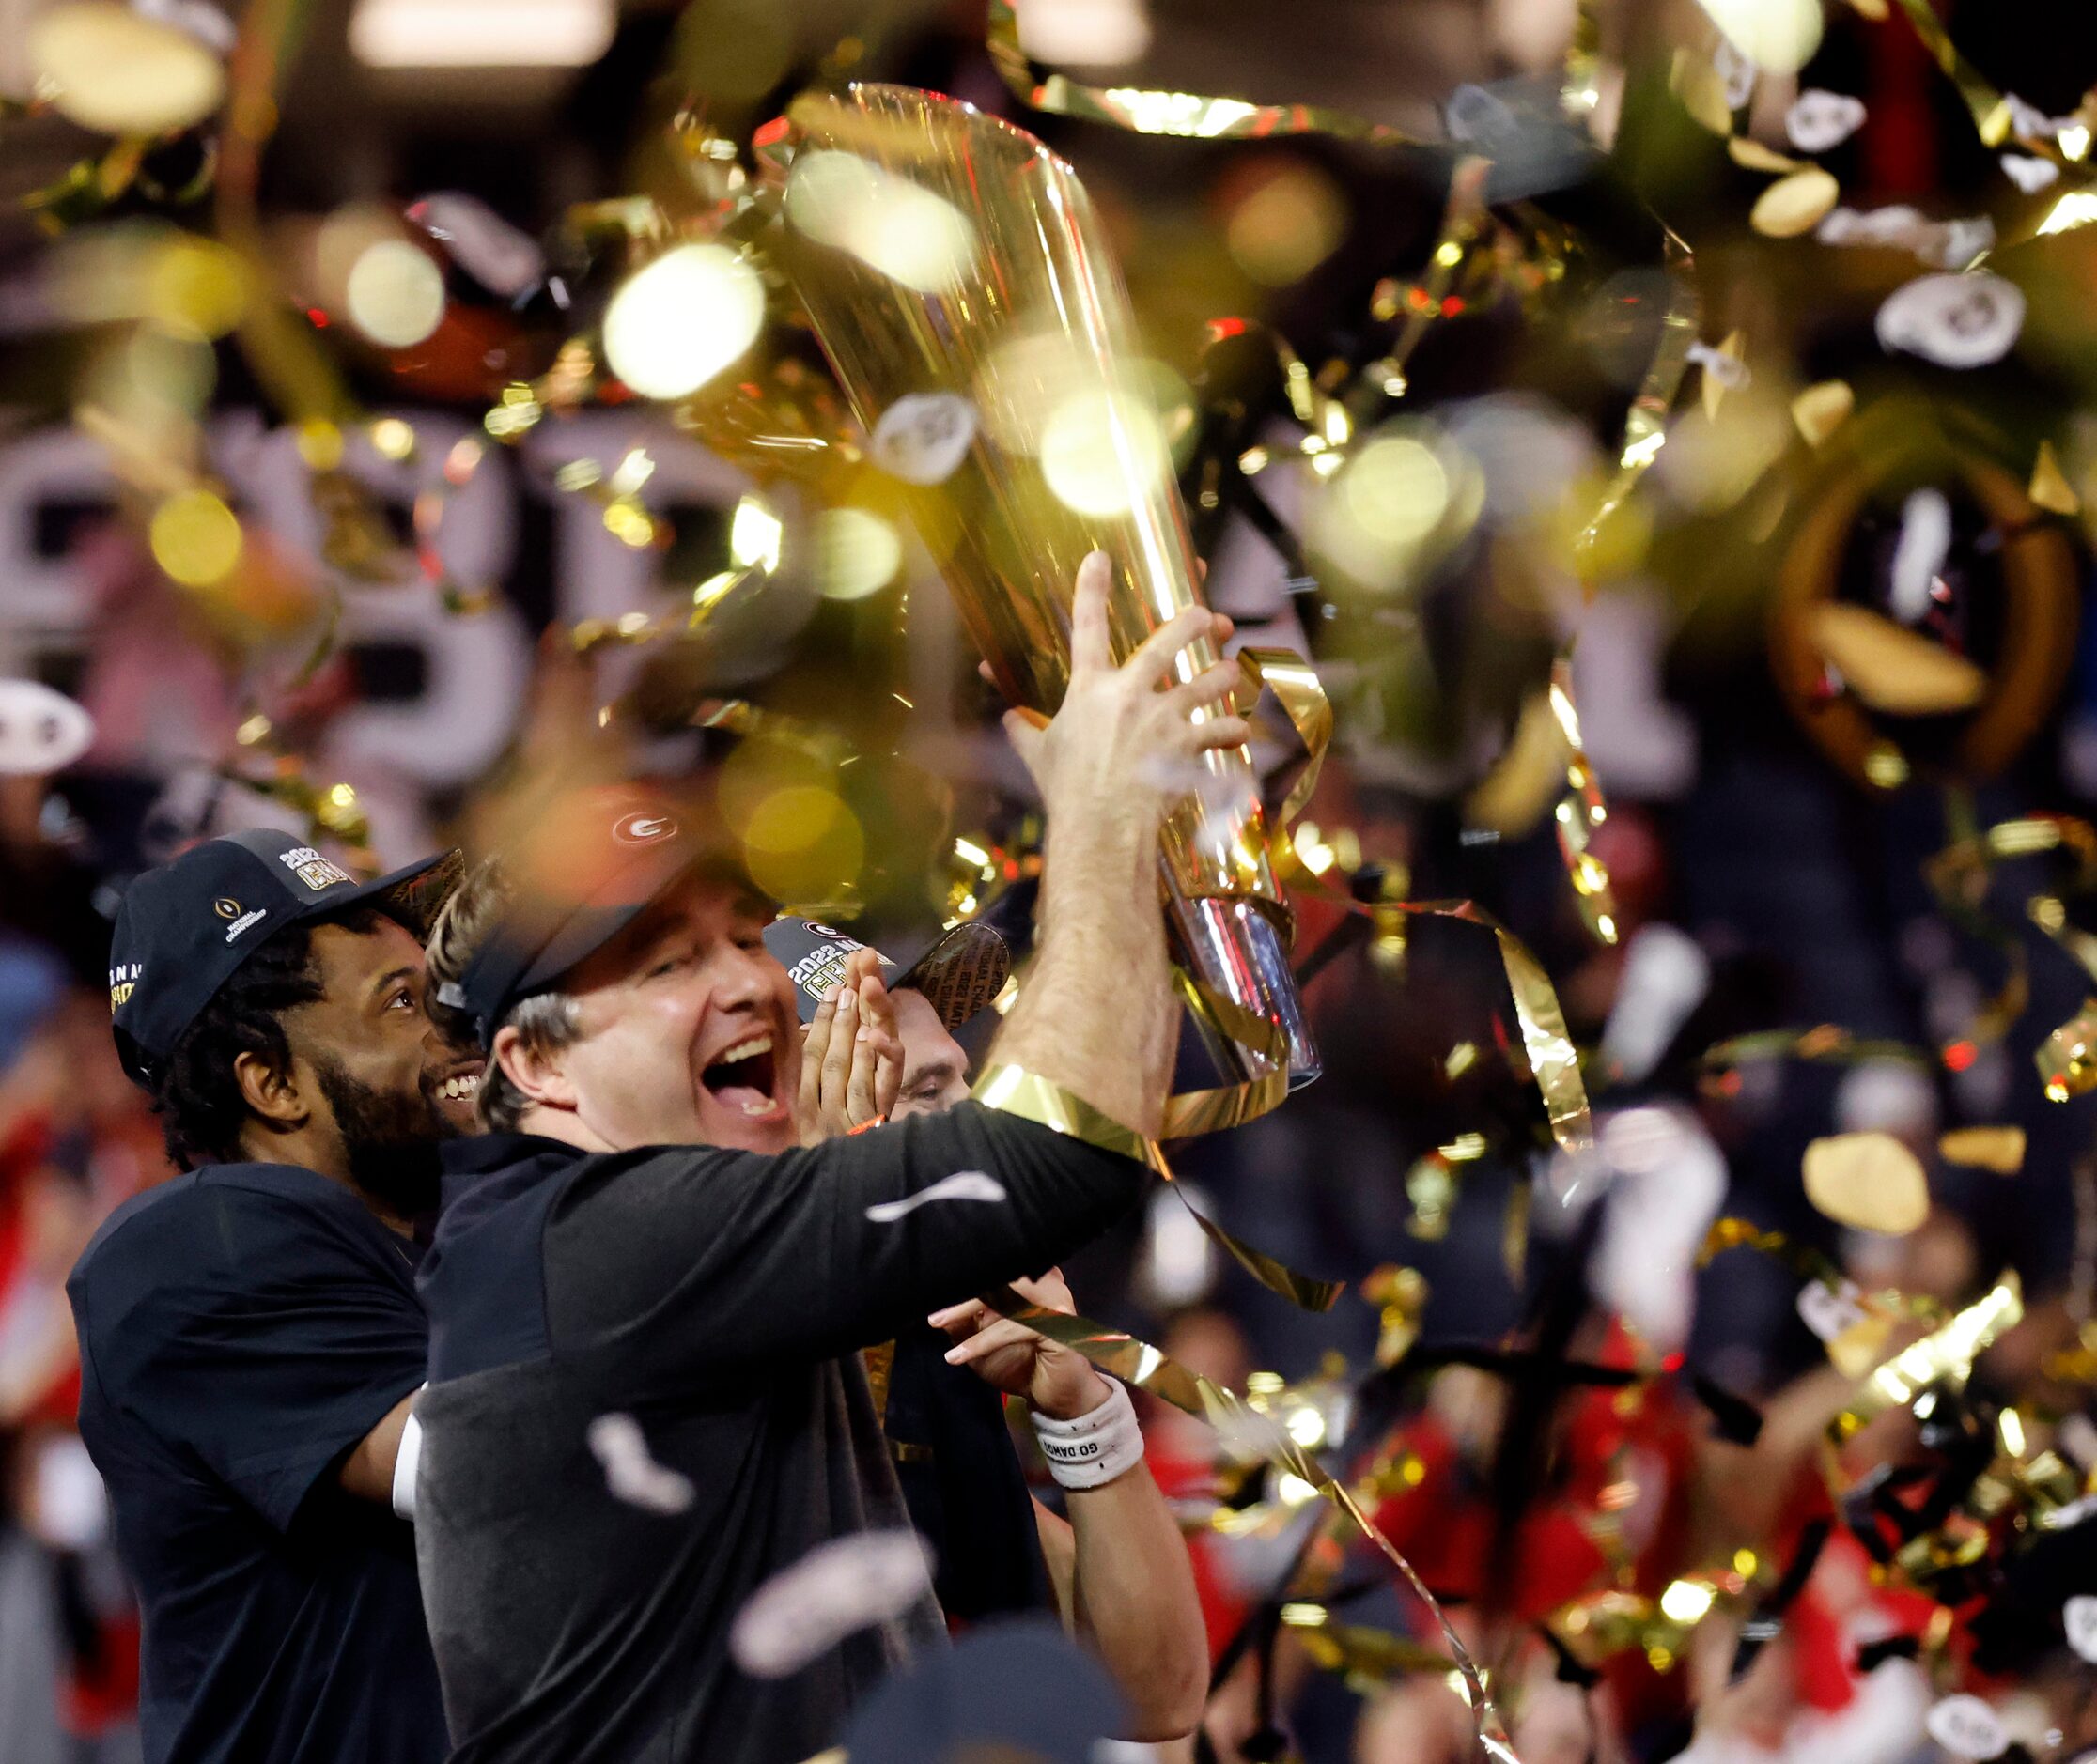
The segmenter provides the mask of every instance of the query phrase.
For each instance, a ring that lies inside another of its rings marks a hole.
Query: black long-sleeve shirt
[[[431,1320],[430,1386],[417,1409],[425,1433],[416,1526],[424,1595],[458,1759],[794,1764],[831,1742],[845,1710],[909,1648],[943,1633],[929,1598],[901,1621],[859,1632],[787,1679],[761,1682],[738,1672],[726,1646],[734,1617],[758,1585],[829,1539],[909,1524],[855,1351],[988,1285],[1042,1271],[1111,1224],[1141,1191],[1142,1167],[1023,1121],[972,1105],[776,1157],[704,1148],[654,1148],[595,1156],[546,1139],[495,1135],[448,1148],[456,1184],[418,1282]],[[634,1416],[657,1462],[689,1478],[695,1497],[687,1510],[664,1514],[615,1498],[586,1442],[590,1421],[613,1411]],[[989,1175],[1004,1199],[936,1198],[898,1212],[894,1205],[963,1170]]]

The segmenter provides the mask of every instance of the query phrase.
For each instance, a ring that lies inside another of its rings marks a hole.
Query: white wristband
[[[418,1420],[412,1413],[407,1419],[397,1450],[392,1481],[391,1505],[396,1516],[412,1523],[415,1515],[416,1476],[422,1443],[422,1431]]]
[[[1096,1489],[1140,1464],[1143,1457],[1143,1440],[1127,1388],[1116,1380],[1107,1379],[1111,1393],[1107,1400],[1083,1416],[1066,1421],[1032,1413],[1030,1416],[1041,1449],[1054,1478],[1064,1489],[1078,1491]]]

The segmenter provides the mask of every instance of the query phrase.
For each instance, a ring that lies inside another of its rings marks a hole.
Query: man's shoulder
[[[373,1232],[384,1230],[348,1189],[311,1169],[286,1165],[210,1165],[174,1176],[123,1203],[102,1223],[75,1264],[67,1285],[75,1294],[140,1286],[173,1287],[249,1259],[279,1253],[293,1241],[363,1250]]]

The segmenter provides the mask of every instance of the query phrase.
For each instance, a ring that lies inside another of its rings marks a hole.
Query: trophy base
[[[1290,1089],[1305,1086],[1320,1075],[1322,1061],[1303,1013],[1280,930],[1269,917],[1249,900],[1208,897],[1190,900],[1169,896],[1166,905],[1177,959],[1205,988],[1282,1029],[1286,1040]],[[1235,1082],[1267,1076],[1273,1066],[1265,1056],[1224,1035],[1195,1014],[1207,1053],[1220,1071]]]

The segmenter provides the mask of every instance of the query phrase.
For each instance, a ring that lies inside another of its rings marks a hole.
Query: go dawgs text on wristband
[[[1101,1487],[1142,1462],[1143,1440],[1128,1391],[1123,1384],[1110,1379],[1111,1396],[1093,1410],[1074,1419],[1057,1419],[1033,1412],[1030,1416],[1042,1453],[1055,1480],[1066,1490],[1083,1491]]]

